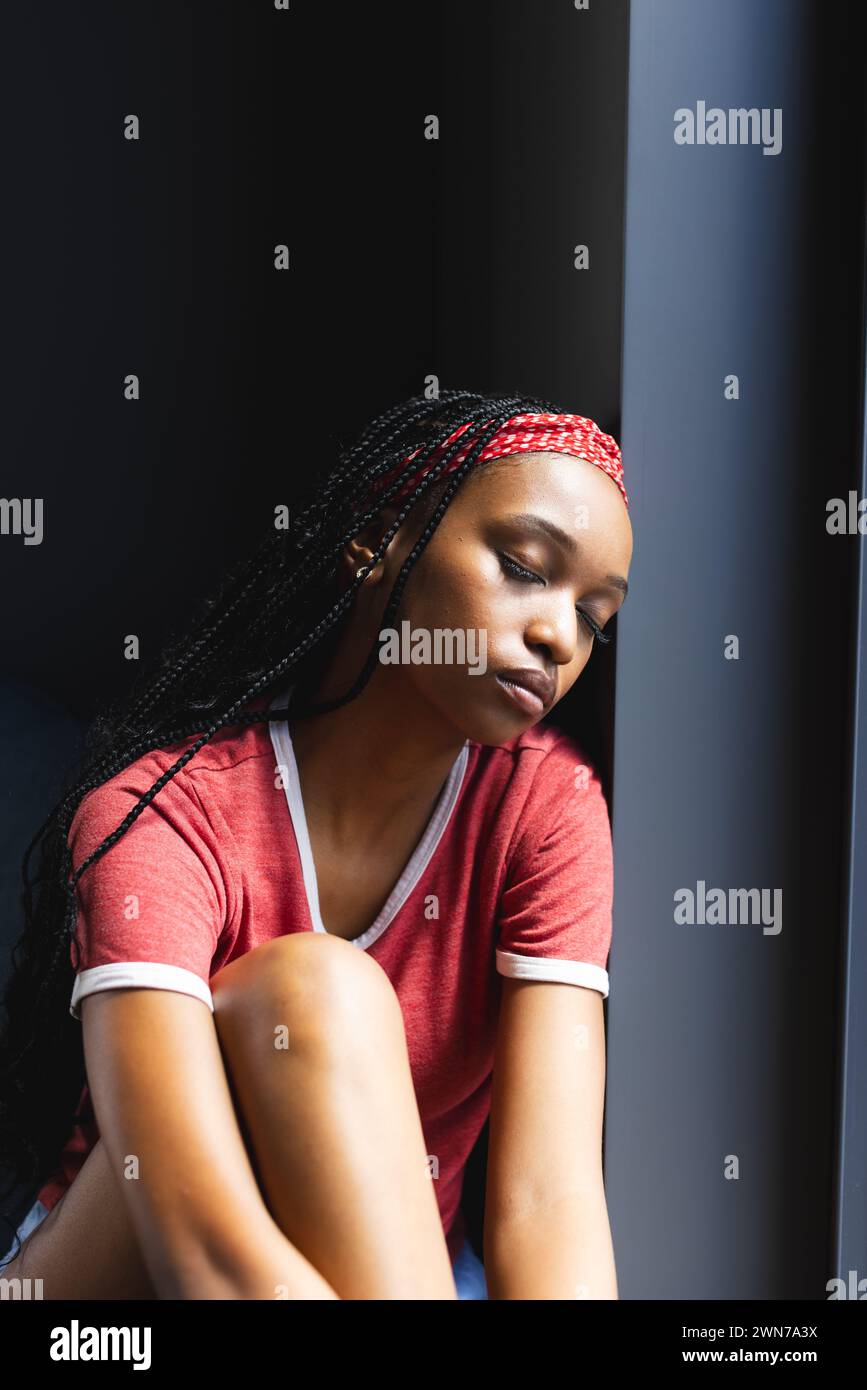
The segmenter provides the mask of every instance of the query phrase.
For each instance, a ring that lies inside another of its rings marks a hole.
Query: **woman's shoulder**
[[[471,796],[490,803],[500,817],[510,805],[514,815],[536,816],[561,813],[565,804],[574,802],[573,792],[589,792],[591,796],[580,799],[585,808],[596,809],[590,804],[604,801],[602,783],[596,768],[579,739],[556,725],[541,722],[516,737],[497,745],[486,745],[470,740],[470,773],[467,788]]]
[[[573,767],[577,762],[595,771],[580,740],[557,725],[548,723],[544,720],[513,738],[496,745],[485,745],[473,740],[467,740],[474,753],[479,770],[499,763],[516,765],[522,763],[539,767],[544,763],[547,769],[564,766]]]
[[[259,765],[270,765],[272,750],[268,721],[254,724],[228,725],[216,732],[207,742],[196,748],[205,730],[146,751],[128,762],[85,793],[77,805],[72,830],[83,819],[100,819],[147,792],[185,756],[195,749],[188,761],[164,783],[158,794],[162,805],[179,804],[196,800],[196,787],[203,775],[208,777],[209,794],[220,794],[221,789],[228,798],[238,795],[240,779],[255,776]],[[262,702],[246,707],[252,709]]]

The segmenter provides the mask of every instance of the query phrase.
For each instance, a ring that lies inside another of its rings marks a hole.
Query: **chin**
[[[464,739],[468,738],[482,745],[496,746],[515,738],[539,724],[549,710],[535,715],[517,708],[511,708],[508,698],[503,695],[490,672],[481,677],[469,677],[461,683],[460,687],[438,692],[437,705]],[[478,695],[473,691],[472,686],[478,686]]]

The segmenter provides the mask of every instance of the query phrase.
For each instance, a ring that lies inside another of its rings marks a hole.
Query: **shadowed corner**
[[[58,799],[64,779],[79,755],[86,723],[45,694],[24,683],[5,679],[0,685],[0,857],[0,988],[5,989],[11,973],[11,952],[25,925],[21,901],[21,863],[27,846]],[[19,1224],[32,1207],[36,1191],[19,1185],[3,1198],[3,1208],[9,1212],[9,1220]],[[4,1253],[14,1234],[0,1222],[0,1246]],[[10,1176],[7,1170],[0,1169],[0,1192],[5,1192]],[[38,849],[31,858],[31,875],[38,857]]]

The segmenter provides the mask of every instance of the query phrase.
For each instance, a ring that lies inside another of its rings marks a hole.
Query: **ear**
[[[370,563],[386,532],[393,524],[399,514],[399,509],[388,503],[381,510],[377,517],[345,545],[341,553],[338,569],[341,589],[348,587],[359,570]],[[382,581],[383,569],[381,560],[366,574],[363,584],[373,586]]]

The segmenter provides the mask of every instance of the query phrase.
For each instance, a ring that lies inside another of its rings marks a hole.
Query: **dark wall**
[[[44,541],[39,547],[3,538],[0,579],[4,591],[15,595],[4,633],[3,670],[46,690],[82,716],[130,680],[121,645],[124,633],[140,634],[143,656],[153,652],[232,558],[245,552],[310,470],[326,468],[340,434],[419,385],[433,354],[433,229],[422,213],[430,198],[431,150],[422,137],[422,116],[437,96],[435,52],[399,21],[398,6],[376,8],[293,6],[288,13],[236,3],[21,7],[14,26],[18,61],[11,73],[19,139],[11,147],[15,215],[4,219],[12,297],[7,309],[5,495],[44,497]],[[389,56],[371,40],[377,28],[403,30],[405,53]],[[141,400],[123,399],[126,373],[141,376]],[[272,267],[276,243],[289,245],[290,270]],[[127,113],[140,117],[140,140],[122,138]]]
[[[453,0],[411,20],[407,6],[292,6],[288,13],[227,3],[121,5],[96,2],[80,10],[58,4],[19,9],[9,40],[18,55],[6,87],[20,136],[8,145],[7,187],[15,193],[4,227],[7,265],[4,495],[44,498],[44,540],[38,547],[5,536],[0,551],[0,585],[10,596],[0,670],[48,691],[83,717],[130,679],[121,639],[132,630],[151,653],[232,558],[246,551],[302,478],[329,466],[338,439],[436,373],[442,385],[535,392],[618,427],[626,6],[618,4],[583,15],[562,6],[543,14],[523,0],[462,6]],[[580,240],[591,246],[591,272],[572,269],[572,246]],[[289,245],[290,270],[273,269],[273,246]],[[141,378],[141,400],[124,400],[126,374]],[[123,139],[124,116],[140,117],[140,140]],[[424,139],[424,118],[440,115],[440,141]]]

